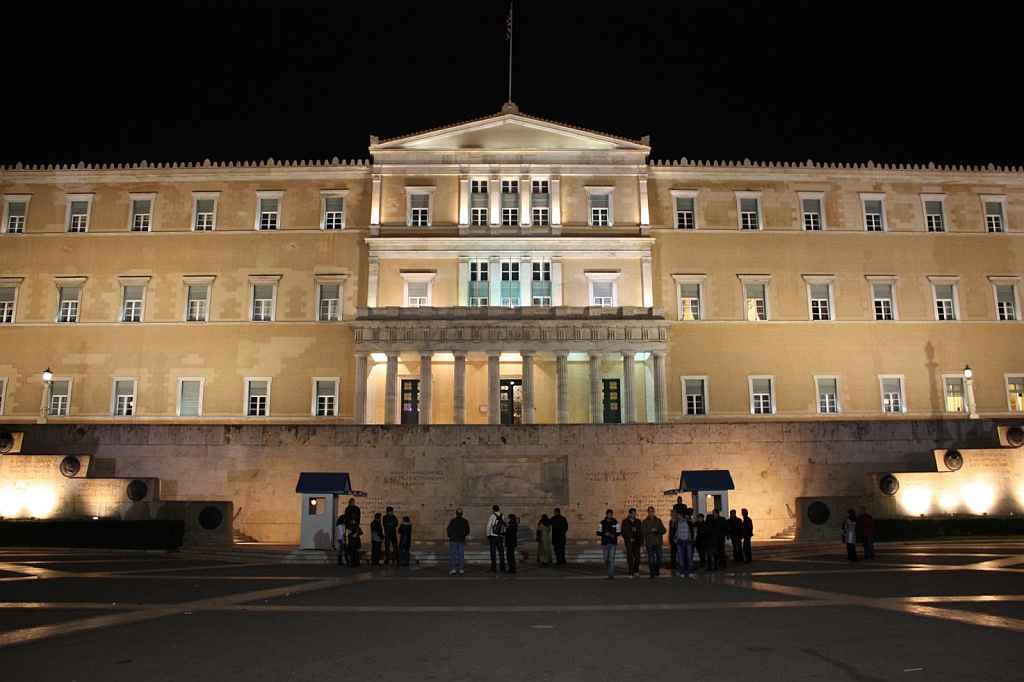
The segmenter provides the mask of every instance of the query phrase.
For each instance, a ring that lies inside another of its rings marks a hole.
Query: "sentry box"
[[[339,496],[365,497],[367,492],[352,490],[349,473],[301,472],[295,490],[301,497],[300,516],[300,549],[331,550],[335,542],[335,525],[339,512]]]
[[[735,489],[729,470],[701,470],[687,471],[683,470],[680,475],[679,488],[665,491],[665,495],[677,496],[686,493],[691,493],[691,502],[690,507],[695,510],[695,514],[702,514],[706,515],[711,511],[717,510],[722,514],[727,515],[729,510],[728,499],[728,491]]]

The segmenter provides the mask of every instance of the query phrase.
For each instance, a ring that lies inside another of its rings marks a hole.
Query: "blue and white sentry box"
[[[301,472],[295,490],[300,496],[300,549],[331,550],[335,544],[335,524],[340,511],[338,499],[339,495],[366,496],[359,491],[352,491],[350,474],[341,472]]]

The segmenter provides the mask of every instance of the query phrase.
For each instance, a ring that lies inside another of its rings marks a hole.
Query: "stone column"
[[[420,357],[420,375],[419,398],[419,424],[432,424],[432,352],[421,352]]]
[[[488,352],[488,422],[491,424],[500,424],[500,352]]]
[[[490,257],[488,263],[488,281],[489,287],[488,302],[489,306],[501,306],[501,262],[499,257]]]
[[[601,362],[603,354],[599,352],[591,352],[589,356],[590,380],[590,409],[591,423],[598,424],[603,423],[603,399],[601,369]]]
[[[635,384],[634,380],[635,374],[635,353],[632,351],[622,351],[623,369],[623,385],[620,394],[620,405],[622,417],[622,423],[635,423],[636,419],[635,415],[636,409]]]
[[[549,179],[550,205],[550,224],[553,226],[561,226],[562,222],[560,199],[560,177],[554,176]]]
[[[498,176],[492,176],[488,182],[489,202],[489,221],[492,226],[501,226],[501,178]]]
[[[397,416],[397,382],[398,360],[398,353],[392,352],[388,352],[387,357],[385,387],[385,405],[384,424],[395,424]]]
[[[551,257],[551,303],[553,307],[563,306],[562,264],[561,257]]]
[[[355,355],[355,361],[353,423],[358,424],[366,424],[367,366],[368,354],[364,352],[357,352]]]
[[[371,235],[377,235],[381,224],[382,182],[382,177],[379,173],[372,176],[371,203],[370,229]]]
[[[459,227],[465,227],[469,226],[470,210],[469,206],[470,196],[470,179],[466,176],[460,176],[459,181]]]
[[[665,360],[666,353],[663,351],[656,351],[652,353],[653,361],[654,387],[655,419],[655,423],[661,423],[665,421],[666,412]]]
[[[532,258],[529,256],[520,257],[520,306],[528,306],[532,305]]]
[[[557,423],[562,424],[569,423],[570,416],[569,411],[567,363],[568,351],[556,351],[556,419]]]
[[[519,178],[520,221],[520,225],[527,226],[531,225],[530,203],[532,192],[531,177],[524,175]]]
[[[648,178],[644,174],[638,177],[639,183],[639,223],[641,227],[649,227],[650,223],[649,210],[648,187]]]
[[[458,267],[457,298],[459,306],[468,306],[468,294],[470,275],[470,265],[468,257],[459,257],[458,262]]]
[[[458,424],[465,424],[465,419],[466,359],[466,352],[455,352],[454,357],[453,400],[453,423]]]
[[[653,307],[653,286],[652,259],[649,255],[642,258],[642,268],[641,272],[642,278],[642,305],[645,307]]]
[[[521,352],[522,362],[522,383],[523,394],[522,396],[523,418],[523,424],[532,424],[536,423],[534,392],[534,352]]]
[[[368,308],[376,308],[378,303],[379,283],[379,258],[376,256],[369,256],[368,261],[367,290],[367,295],[366,304]]]

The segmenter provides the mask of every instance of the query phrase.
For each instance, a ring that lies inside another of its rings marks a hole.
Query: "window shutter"
[[[199,416],[200,389],[201,384],[198,380],[181,381],[180,412],[182,416]]]
[[[344,200],[343,197],[337,196],[330,196],[325,199],[325,210],[328,212],[343,212],[343,204]]]
[[[134,393],[134,381],[128,380],[119,380],[115,382],[115,395],[130,395]]]
[[[277,198],[264,198],[260,200],[260,212],[277,212],[279,203]]]
[[[316,394],[318,397],[323,396],[335,396],[335,381],[316,381]]]
[[[933,215],[937,215],[942,213],[942,201],[926,201],[925,203],[926,213]]]
[[[864,204],[865,208],[865,212],[869,214],[882,214],[882,200],[865,200]]]
[[[697,379],[685,379],[685,389],[686,395],[703,395],[703,380]]]
[[[124,286],[124,300],[142,300],[143,296],[143,286]]]
[[[686,299],[699,299],[699,285],[694,283],[685,283],[680,285],[680,297]]]
[[[810,286],[811,298],[814,299],[828,299],[829,295],[829,286],[826,284],[813,284]]]
[[[986,202],[985,205],[986,214],[991,215],[998,215],[1000,218],[1003,217],[1003,207],[1001,202]]]
[[[69,394],[70,380],[53,380],[51,387],[51,394],[54,395],[65,396]]]
[[[946,299],[953,300],[953,285],[936,285],[935,289],[936,293],[936,297],[939,299]]]
[[[196,213],[213,213],[215,208],[215,201],[212,199],[198,199],[196,202]]]
[[[751,299],[765,299],[765,285],[758,283],[748,283],[746,286],[746,298]]]
[[[207,286],[196,285],[194,286],[189,286],[187,295],[188,301],[198,301],[207,299]]]
[[[1012,286],[1005,285],[1007,286],[997,286],[996,291],[997,301],[1002,303],[1013,304],[1014,302],[1014,290]],[[4,300],[1,297],[0,300]]]
[[[596,193],[591,195],[591,207],[598,209],[603,208],[607,209],[610,205],[610,195],[606,193]]]
[[[884,378],[882,381],[883,393],[900,393],[900,382],[899,378]]]
[[[72,201],[70,211],[72,215],[83,215],[88,213],[88,209],[89,203],[86,201]]]
[[[321,299],[338,299],[339,297],[340,284],[322,284],[320,287],[320,295]]]
[[[752,382],[752,388],[754,393],[763,393],[767,394],[771,392],[771,379],[754,379]]]
[[[613,282],[594,282],[593,286],[594,296],[596,298],[613,298]]]
[[[481,189],[481,191],[471,192],[470,199],[472,208],[488,208],[488,198],[489,196],[486,189],[486,184]]]
[[[269,284],[258,284],[254,286],[254,294],[253,292],[254,299],[260,299],[269,300],[273,298],[273,285]]]
[[[837,380],[833,378],[823,378],[818,380],[818,391],[822,394],[830,394],[834,395],[837,394]]]
[[[873,294],[876,299],[892,299],[892,284],[877,284],[873,284]]]
[[[60,302],[71,301],[77,301],[79,298],[79,287],[60,287]]]
[[[0,302],[13,302],[15,297],[15,289],[12,287],[0,287]]]
[[[686,211],[693,212],[694,208],[694,199],[691,197],[676,197],[676,211]]]
[[[758,200],[755,198],[741,198],[740,202],[741,212],[750,213],[756,213],[758,209]]]
[[[420,208],[424,209],[429,208],[429,194],[421,192],[411,194],[410,199],[410,204],[412,208]]]
[[[819,199],[804,199],[802,203],[803,203],[803,212],[807,213],[811,213],[820,214],[821,210],[821,203]]]
[[[268,392],[267,389],[267,381],[251,381],[249,384],[249,396],[266,396]]]
[[[426,298],[428,293],[428,283],[424,282],[408,282],[408,294],[409,298]]]
[[[24,217],[26,213],[26,202],[12,202],[8,204],[8,215],[11,217]]]
[[[143,214],[150,213],[151,209],[151,200],[133,200],[133,214]]]

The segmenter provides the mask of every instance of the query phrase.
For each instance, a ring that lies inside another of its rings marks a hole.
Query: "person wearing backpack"
[[[516,574],[516,554],[518,542],[518,520],[515,514],[509,514],[504,534],[505,552],[507,556],[508,568],[508,573],[512,574]]]
[[[627,568],[629,576],[633,578],[639,575],[640,555],[644,539],[642,525],[635,508],[629,508],[627,518],[621,523],[621,534],[626,551],[627,559]]]
[[[504,535],[506,528],[506,524],[501,514],[499,505],[492,505],[492,513],[488,520],[486,527],[486,534],[488,541],[490,553],[491,565],[490,572],[497,572],[499,564],[501,572],[506,572],[506,564],[504,546]]]
[[[607,568],[607,579],[613,579],[615,572],[615,561],[619,532],[619,525],[611,508],[606,510],[605,518],[600,521],[596,534],[601,538],[602,555]]]
[[[398,562],[398,532],[399,521],[394,512],[394,508],[388,505],[382,523],[384,534],[384,539],[385,565]]]

